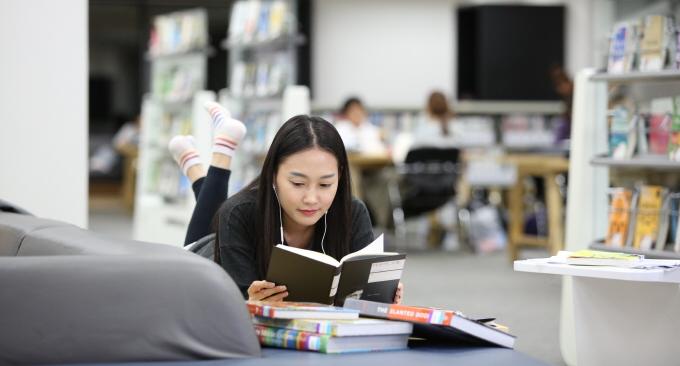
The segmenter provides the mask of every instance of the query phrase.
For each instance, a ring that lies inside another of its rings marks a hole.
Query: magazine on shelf
[[[439,309],[428,307],[422,307],[392,304],[388,304],[356,299],[346,299],[344,308],[359,310],[361,315],[371,317],[394,320],[407,321],[414,324],[413,336],[437,342],[476,345],[490,345],[513,348],[516,337],[502,330],[508,328],[501,326],[493,326],[492,323],[487,323],[469,318],[457,311]]]
[[[628,108],[623,105],[615,105],[609,112],[609,153],[612,158],[617,159],[626,159],[632,157],[635,147],[635,142],[637,134],[636,125],[636,117],[632,115]]]
[[[297,248],[279,244],[273,248],[266,280],[274,283],[286,286],[289,294],[285,299],[292,301],[304,301],[340,305],[344,302],[345,298],[355,298],[368,299],[381,302],[392,302],[399,282],[401,278],[405,262],[405,254],[390,252],[383,252],[383,235],[380,235],[375,241],[357,252],[351,253],[338,260],[319,252]]]
[[[665,155],[668,151],[670,123],[671,122],[670,115],[666,113],[662,114],[652,114],[649,119],[649,152],[656,155]]]
[[[639,200],[640,190],[637,186],[633,191],[630,208],[631,215],[630,213],[628,228],[628,232],[626,236],[625,247],[633,247],[633,239],[635,234],[635,230],[637,221],[637,213]]]
[[[667,193],[664,198],[659,211],[659,231],[656,236],[656,244],[655,249],[661,251],[666,247],[666,242],[668,242],[668,232],[670,225],[670,215],[672,195],[669,193]]]
[[[618,187],[620,188],[612,188],[611,193],[611,200],[609,208],[609,223],[607,235],[605,241],[606,245],[617,247],[621,247],[625,246],[630,218],[631,200],[633,195],[631,190]]]
[[[680,161],[680,109],[678,105],[678,97],[674,97],[672,100],[672,111],[670,117],[670,129],[668,147],[668,155],[670,160],[675,161]]]
[[[659,229],[659,216],[666,193],[666,189],[661,186],[644,185],[640,187],[640,192],[636,217],[635,234],[633,244],[633,248],[643,250],[651,250],[654,246],[656,242]]]
[[[640,44],[640,63],[639,67],[640,71],[659,71],[663,69],[667,51],[664,30],[666,21],[664,16],[655,15],[645,17],[644,21],[643,34]]]
[[[680,253],[680,200],[672,200],[672,213],[671,217],[672,223],[671,221],[673,236],[673,248],[676,253]]]
[[[608,62],[607,69],[608,73],[617,74],[629,72],[633,70],[636,65],[636,56],[639,45],[639,27],[638,22],[632,21],[627,22],[620,22],[615,25],[610,38]]]

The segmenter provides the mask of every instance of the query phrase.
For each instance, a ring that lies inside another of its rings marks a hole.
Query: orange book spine
[[[449,325],[455,313],[452,311],[418,307],[399,305],[390,305],[386,316],[390,319],[424,323]]]

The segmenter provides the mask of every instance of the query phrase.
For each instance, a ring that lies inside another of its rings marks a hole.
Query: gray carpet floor
[[[408,253],[403,280],[405,287],[404,304],[437,307],[458,310],[471,317],[495,317],[499,323],[506,325],[517,338],[515,349],[549,364],[564,365],[559,348],[559,330],[561,278],[557,276],[543,275],[514,272],[505,252],[498,252],[485,255],[476,255],[466,252],[417,251]],[[89,229],[118,238],[129,239],[132,235],[132,218],[121,209],[111,204],[90,205]],[[545,251],[523,253],[530,257],[546,256]]]

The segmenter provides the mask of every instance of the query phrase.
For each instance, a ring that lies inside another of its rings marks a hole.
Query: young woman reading
[[[274,138],[266,156],[259,177],[233,196],[226,200],[230,160],[245,133],[245,127],[217,103],[207,105],[215,126],[213,155],[210,168],[205,173],[191,138],[186,136],[177,137],[170,142],[170,149],[185,173],[191,180],[197,199],[197,205],[189,227],[186,244],[211,232],[209,222],[216,210],[217,228],[214,256],[216,261],[227,271],[248,300],[281,301],[288,295],[284,286],[262,280],[266,275],[273,246],[280,244],[319,251],[338,259],[367,245],[373,241],[372,225],[365,204],[351,196],[350,176],[346,151],[338,132],[330,123],[321,118],[302,115],[293,117],[284,123]],[[394,302],[401,302],[404,287],[400,284],[395,296]]]

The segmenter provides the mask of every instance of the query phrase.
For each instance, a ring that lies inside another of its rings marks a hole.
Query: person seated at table
[[[342,139],[347,151],[361,153],[381,153],[386,151],[385,147],[381,139],[380,133],[379,129],[367,120],[367,112],[361,100],[356,97],[351,97],[345,101],[340,111],[340,118],[336,121],[335,126]]]
[[[453,147],[457,142],[458,134],[456,130],[457,125],[454,119],[455,115],[454,111],[449,106],[446,96],[440,91],[434,91],[429,95],[424,115],[416,127],[413,133],[413,137],[414,145],[437,147]]]
[[[428,97],[426,106],[423,115],[419,120],[412,132],[406,131],[398,135],[392,148],[392,152],[393,160],[397,163],[403,162],[409,150],[414,148],[423,147],[434,147],[441,148],[454,147],[460,144],[460,139],[462,134],[460,130],[462,126],[455,121],[455,114],[453,110],[449,105],[445,94],[439,91],[433,91]]]

